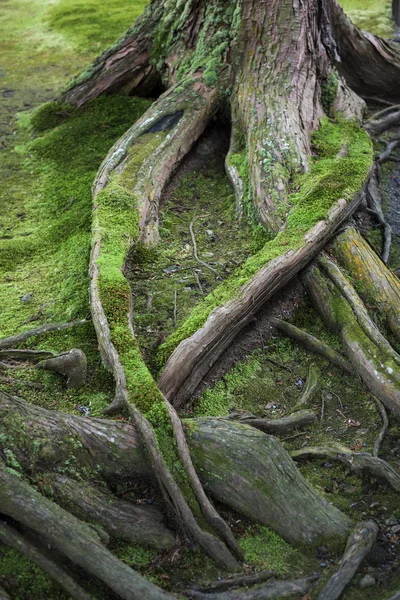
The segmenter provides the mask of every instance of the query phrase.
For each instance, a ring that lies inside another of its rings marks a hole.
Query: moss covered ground
[[[394,24],[391,19],[391,12],[392,4],[391,0],[340,0],[340,3],[346,13],[355,24],[362,29],[384,37],[391,37],[395,30]]]

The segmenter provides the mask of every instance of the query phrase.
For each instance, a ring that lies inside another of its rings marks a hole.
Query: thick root
[[[366,299],[369,304],[373,303],[379,311],[392,334],[400,341],[400,281],[382,262],[370,246],[354,227],[349,227],[339,234],[333,243],[332,252],[339,262],[350,274],[360,295]]]
[[[115,557],[102,545],[98,536],[92,528],[41,495],[30,486],[17,476],[10,473],[4,464],[0,461],[0,497],[2,513],[10,517],[39,534],[45,543],[49,544],[88,572],[102,581],[108,586],[121,598],[125,600],[141,600],[145,597],[150,600],[171,600],[172,596],[145,579]]]
[[[33,542],[6,523],[0,519],[0,539],[1,543],[14,549],[33,562],[64,588],[74,600],[94,600],[93,594],[86,591],[80,586],[68,572],[48,556],[44,549],[36,546]],[[0,599],[9,598],[8,595],[4,596],[0,590]]]
[[[186,420],[184,424],[195,469],[201,476],[202,486],[217,500],[251,519],[276,529],[281,536],[294,545],[334,542],[335,546],[349,533],[350,520],[333,506],[319,497],[303,478],[277,439],[245,425],[219,419]],[[128,422],[85,418],[40,408],[0,392],[0,407],[3,418],[0,427],[0,434],[12,433],[11,422],[20,430],[20,422],[30,422],[30,429],[26,436],[8,436],[7,443],[24,469],[31,470],[32,443],[38,446],[38,463],[43,471],[54,471],[63,467],[66,456],[76,461],[77,465],[97,472],[98,476],[114,485],[140,478],[155,478],[137,430]],[[241,484],[236,484],[239,475]],[[259,480],[262,485],[254,485]]]
[[[241,592],[237,590],[231,591],[205,593],[188,589],[186,592],[189,598],[203,600],[267,600],[275,598],[278,599],[298,597],[306,597],[316,584],[319,579],[316,577],[307,577],[307,578],[290,581],[275,581],[271,583]]]
[[[388,407],[400,415],[400,369],[390,354],[378,347],[366,334],[359,324],[351,306],[338,289],[331,281],[326,279],[318,269],[310,268],[304,278],[306,288],[315,306],[328,326],[333,330],[339,332],[345,351],[355,371],[361,378],[372,394],[376,396]]]
[[[338,570],[331,578],[318,597],[318,600],[339,600],[346,588],[351,582],[366,556],[368,555],[376,539],[378,531],[378,525],[372,521],[367,521],[359,523],[349,539]]]

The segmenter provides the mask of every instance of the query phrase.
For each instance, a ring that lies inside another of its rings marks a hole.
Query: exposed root
[[[205,494],[204,489],[194,467],[183,429],[182,423],[177,413],[171,404],[165,399],[173,428],[179,454],[184,467],[189,477],[196,497],[203,515],[211,527],[218,533],[219,537],[223,540],[236,556],[238,559],[243,560],[243,553],[235,539],[229,527],[221,517]]]
[[[35,362],[43,360],[54,357],[56,355],[52,352],[39,350],[11,349],[6,350],[0,350],[0,358],[3,359],[23,362],[24,361]]]
[[[74,563],[102,581],[108,586],[121,598],[125,600],[171,600],[172,596],[148,581],[114,556],[102,545],[98,536],[92,528],[41,495],[19,477],[10,473],[4,464],[0,460],[0,497],[2,513],[34,531],[42,538],[45,543],[58,550],[70,559]]]
[[[334,239],[332,250],[334,255],[340,263],[351,275],[356,288],[360,287],[360,293],[367,295],[369,303],[373,303],[380,312],[392,334],[400,341],[400,281],[382,262],[367,242],[354,227],[348,227]]]
[[[17,345],[23,342],[32,337],[42,335],[54,331],[59,331],[80,325],[87,323],[85,319],[67,323],[51,324],[45,324],[31,330],[23,332],[19,334],[5,338],[0,339],[0,351]]]
[[[358,322],[351,306],[331,280],[326,279],[318,269],[310,268],[306,273],[303,279],[307,290],[315,306],[330,329],[339,333],[346,353],[352,365],[354,371],[360,376],[371,393],[376,396],[387,406],[399,414],[400,410],[400,394],[399,390],[400,370],[392,355],[378,347],[366,334]]]
[[[384,351],[400,366],[400,357],[381,333],[370,316],[363,302],[353,287],[348,281],[339,268],[326,254],[321,254],[318,261],[333,282],[350,305],[355,315],[360,326],[366,334],[376,346]]]
[[[275,598],[298,597],[303,597],[311,591],[318,581],[318,577],[307,577],[307,578],[290,581],[275,581],[271,583],[241,592],[237,590],[220,592],[209,592],[205,593],[193,590],[186,590],[185,593],[189,598],[203,600],[266,600]]]
[[[338,570],[330,579],[319,595],[317,600],[339,600],[346,588],[351,582],[361,565],[366,556],[369,554],[376,539],[379,528],[375,522],[371,521],[366,521],[358,524],[355,530],[350,536]]]
[[[40,362],[37,366],[37,368],[48,370],[55,373],[59,373],[67,377],[67,387],[71,389],[77,389],[81,387],[85,384],[87,375],[87,361],[86,356],[82,350],[75,348],[67,352]]]
[[[79,585],[67,571],[50,558],[49,553],[35,545],[30,539],[2,520],[0,520],[0,539],[1,543],[12,548],[33,562],[58,583],[63,587],[74,600],[94,600],[93,594],[86,591]],[[2,600],[9,597],[0,591],[0,599]]]
[[[374,444],[373,452],[373,456],[377,458],[379,454],[380,446],[387,432],[389,426],[389,422],[386,410],[382,403],[376,398],[374,398],[379,410],[382,419],[383,425],[381,430]]]
[[[392,155],[393,150],[395,150],[399,144],[400,140],[396,139],[387,143],[386,146],[385,150],[376,158],[376,163],[381,164],[385,162],[385,161],[394,160],[398,160],[398,157]]]
[[[280,332],[301,344],[309,350],[322,356],[326,359],[333,365],[350,375],[353,373],[351,365],[338,353],[323,342],[306,332],[289,323],[273,317],[271,320],[271,325],[275,327]]]
[[[242,587],[247,587],[261,583],[263,583],[271,578],[276,574],[272,571],[261,571],[251,575],[247,575],[236,577],[231,577],[215,581],[207,585],[198,590],[195,590],[203,593],[220,592]]]
[[[311,410],[299,410],[291,415],[275,420],[270,420],[259,418],[243,418],[239,420],[244,423],[262,431],[265,433],[277,435],[286,433],[291,430],[308,426],[316,421],[316,414]]]
[[[383,243],[382,260],[386,265],[389,260],[391,247],[392,235],[392,228],[386,220],[382,208],[382,200],[380,176],[380,166],[377,164],[369,180],[366,190],[366,197],[369,210],[375,215],[383,229]]]
[[[326,443],[316,447],[305,447],[290,453],[294,460],[300,460],[310,458],[327,458],[341,462],[357,475],[361,475],[365,473],[373,477],[384,481],[397,492],[400,492],[400,475],[390,464],[383,460],[375,457],[367,453],[356,453],[336,442]]]
[[[193,462],[204,486],[212,497],[250,519],[272,528],[288,542],[296,546],[337,543],[348,536],[350,522],[346,516],[315,493],[302,476],[278,440],[244,424],[218,419],[209,418],[184,421],[184,426]],[[41,468],[47,472],[62,467],[67,456],[77,464],[98,472],[98,477],[113,485],[145,478],[155,479],[154,472],[137,430],[131,422],[86,418],[59,412],[46,410],[0,392],[0,405],[1,411],[0,434],[7,435],[10,423],[30,422],[29,433],[9,437],[6,441],[24,470],[31,469],[31,449],[34,442],[37,447]],[[236,485],[239,473],[241,485]],[[59,443],[60,439],[67,441],[64,445]],[[304,516],[299,520],[299,511]]]
[[[69,87],[61,96],[61,101],[79,106],[103,93],[109,93],[124,92],[131,95],[151,95],[160,84],[160,78],[155,67],[149,62],[153,45],[153,36],[155,29],[162,14],[162,3],[156,3],[152,2],[131,28],[123,35],[119,41],[101,55],[89,66],[85,72],[72,81]]]
[[[101,491],[90,484],[72,479],[66,475],[46,473],[44,478],[52,488],[57,503],[80,519],[90,523],[96,523],[103,528],[112,537],[125,540],[134,544],[149,546],[159,549],[171,549],[175,544],[175,535],[162,524],[163,514],[156,508],[152,506],[140,506],[119,499],[109,492]]]
[[[314,363],[310,363],[308,370],[308,373],[305,386],[300,397],[293,408],[292,413],[303,409],[309,407],[316,394],[317,394],[320,388],[320,381],[321,373],[319,367]]]

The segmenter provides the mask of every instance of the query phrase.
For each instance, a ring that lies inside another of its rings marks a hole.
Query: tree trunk
[[[242,424],[213,419],[180,421],[175,409],[184,405],[225,350],[266,302],[313,259],[360,205],[374,165],[370,138],[360,125],[366,103],[356,94],[400,101],[400,52],[397,45],[357,30],[345,16],[336,0],[242,0],[234,8],[227,1],[152,0],[141,18],[61,95],[61,101],[79,106],[105,92],[160,96],[142,117],[112,146],[93,183],[93,220],[90,271],[91,312],[102,358],[115,378],[115,397],[107,412],[126,411],[133,423],[116,423],[50,413],[1,394],[3,436],[33,482],[39,471],[49,471],[48,481],[65,510],[46,499],[0,463],[0,474],[7,487],[1,493],[2,513],[36,533],[123,598],[170,598],[112,556],[84,520],[99,519],[106,532],[140,540],[140,527],[125,528],[119,519],[150,519],[148,543],[168,548],[173,541],[157,510],[143,511],[117,500],[107,501],[106,489],[77,483],[70,473],[54,476],[56,466],[65,466],[65,456],[75,457],[76,464],[110,485],[141,475],[156,480],[165,502],[185,532],[225,569],[240,571],[241,552],[230,531],[208,499],[202,487],[216,499],[256,521],[269,525],[293,544],[341,544],[351,524],[348,518],[313,492],[277,440]],[[167,181],[214,116],[225,112],[231,119],[231,144],[225,164],[241,210],[246,204],[273,238],[234,275],[215,289],[172,336],[159,348],[158,361],[162,371],[158,386],[144,361],[132,328],[134,307],[124,268],[129,249],[158,243],[158,208]],[[331,327],[339,328],[350,361],[380,400],[400,413],[398,356],[387,347],[351,288],[339,292],[331,271],[330,281],[316,275],[309,290]],[[397,286],[373,254],[368,273],[391,330],[399,335]],[[369,373],[376,365],[376,343],[385,367],[384,377]],[[24,435],[9,435],[16,422]],[[347,242],[342,238],[335,247],[338,254]],[[71,529],[80,534],[72,540]]]

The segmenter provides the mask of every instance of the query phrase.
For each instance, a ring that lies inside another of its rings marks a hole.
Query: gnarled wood
[[[298,428],[306,427],[316,421],[316,414],[311,410],[299,410],[292,414],[279,419],[271,420],[260,418],[245,418],[241,419],[241,422],[256,428],[268,434],[278,435],[292,430]]]
[[[366,521],[358,524],[355,530],[350,536],[338,570],[331,578],[318,597],[318,600],[337,600],[342,597],[343,592],[350,583],[363,561],[370,551],[376,538],[379,529],[377,524],[372,521]]]
[[[306,578],[290,581],[275,581],[268,584],[244,591],[227,591],[219,593],[204,593],[192,590],[186,592],[189,598],[204,600],[267,600],[275,598],[279,599],[288,598],[301,598],[308,594],[316,584],[318,579],[317,577],[308,577]]]
[[[334,507],[319,497],[303,478],[278,440],[246,425],[218,419],[185,420],[184,427],[194,465],[207,492],[220,502],[224,503],[253,520],[275,528],[286,539],[294,544],[312,543],[316,540],[329,544],[329,540],[339,540],[348,535],[350,520]],[[148,457],[143,448],[137,431],[132,423],[79,417],[35,407],[0,391],[0,433],[8,433],[12,422],[19,427],[17,418],[30,424],[26,436],[19,436],[18,443],[12,435],[7,443],[21,465],[28,470],[32,468],[30,456],[32,444],[46,437],[46,443],[38,447],[37,465],[44,471],[53,471],[62,466],[67,455],[78,464],[89,469],[96,469],[98,476],[114,484],[141,477],[154,477]]]

